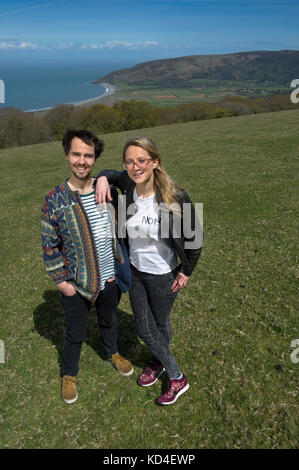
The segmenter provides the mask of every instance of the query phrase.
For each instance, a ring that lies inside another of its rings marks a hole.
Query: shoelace
[[[77,379],[74,377],[70,376],[66,376],[64,379],[65,382],[70,382],[77,383]]]
[[[125,362],[125,360],[122,356],[118,354],[114,354],[111,359],[114,364],[116,364],[118,362],[123,362],[121,363]]]

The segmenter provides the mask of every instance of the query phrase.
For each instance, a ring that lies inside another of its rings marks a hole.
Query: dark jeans
[[[175,300],[177,294],[171,290],[171,286],[177,274],[177,269],[169,273],[161,275],[156,275],[138,271],[134,266],[131,266],[132,274],[132,284],[129,293],[131,303],[136,323],[136,327],[139,335],[150,349],[153,355],[152,362],[161,362],[170,378],[174,378],[179,375],[180,370],[169,348],[171,337],[170,312]]]
[[[62,303],[66,317],[66,330],[64,343],[62,367],[61,374],[66,375],[76,376],[79,369],[79,362],[82,345],[82,343],[85,338],[87,330],[89,313],[92,303],[78,293],[72,296],[62,296]],[[116,310],[121,294],[116,282],[106,283],[105,287],[99,294],[95,302],[95,306],[104,350],[107,358],[118,352]]]

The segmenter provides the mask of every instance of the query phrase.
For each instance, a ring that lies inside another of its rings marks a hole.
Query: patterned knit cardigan
[[[43,256],[47,272],[56,284],[67,281],[74,285],[79,293],[93,302],[100,291],[101,279],[101,270],[99,264],[92,230],[78,191],[73,192],[65,182],[55,187],[47,196],[42,209],[41,222]],[[116,237],[114,227],[112,226],[113,233],[115,258],[116,281],[122,292],[126,292],[130,286],[131,278],[128,256],[124,244]],[[112,188],[114,206],[117,207],[117,191]],[[110,215],[110,220],[114,220],[111,204],[107,204]]]

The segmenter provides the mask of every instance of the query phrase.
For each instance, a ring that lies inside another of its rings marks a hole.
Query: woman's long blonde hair
[[[157,147],[153,141],[145,137],[129,137],[125,144],[123,151],[123,162],[125,162],[126,151],[129,146],[136,146],[141,148],[148,152],[152,160],[158,161],[158,165],[154,170],[154,184],[155,190],[160,192],[164,203],[168,206],[172,206],[173,205],[172,209],[176,212],[178,211],[178,205],[177,192],[180,188],[172,179],[166,172],[163,166],[162,160],[161,156]]]

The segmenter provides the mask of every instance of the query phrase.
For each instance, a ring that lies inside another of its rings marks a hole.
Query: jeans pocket
[[[178,271],[174,270],[165,275],[165,295],[168,296],[172,297],[172,296],[177,294],[173,292],[172,287],[173,284],[176,278],[177,272]]]
[[[176,278],[178,272],[178,268],[177,267],[175,268],[170,272],[169,271],[168,276],[169,280],[172,280],[172,284]]]

